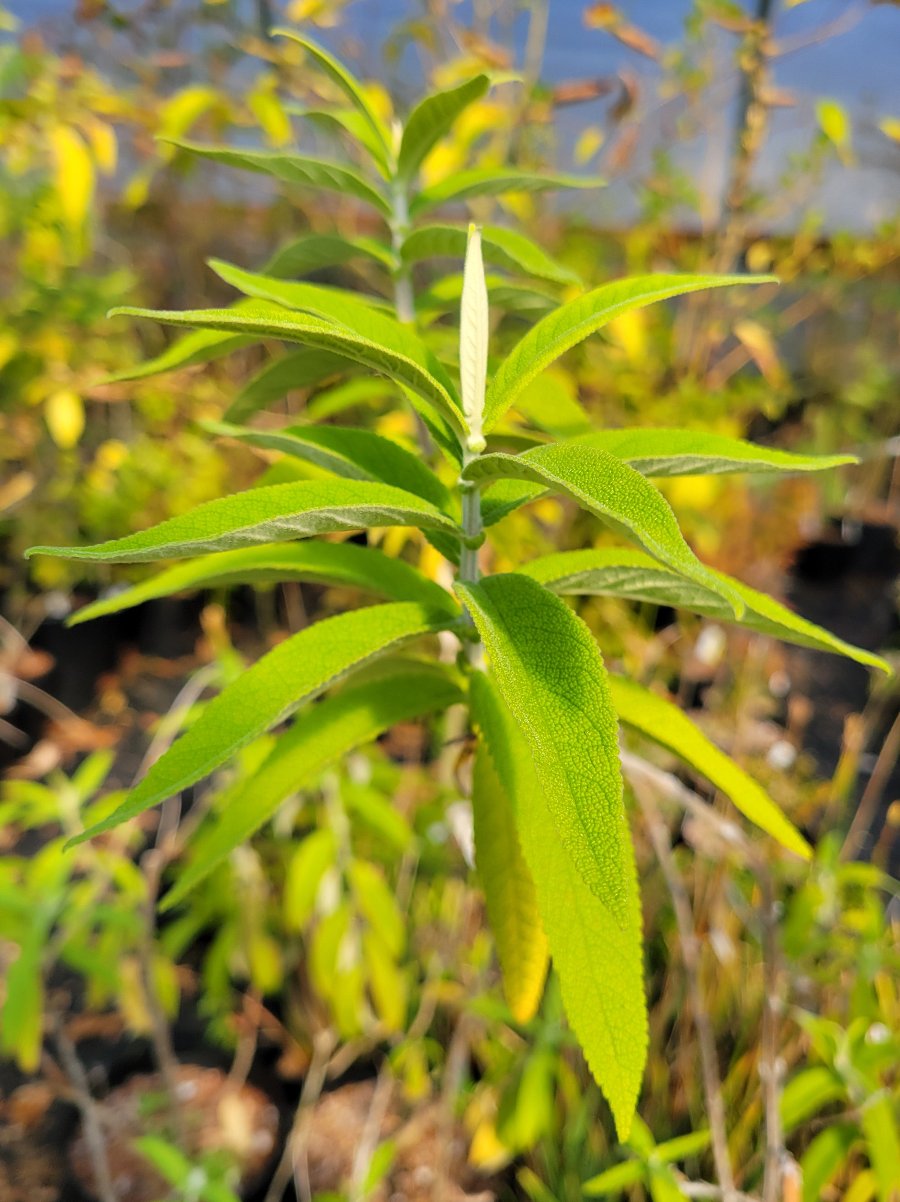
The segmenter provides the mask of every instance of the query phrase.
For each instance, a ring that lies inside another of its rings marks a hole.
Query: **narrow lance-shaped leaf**
[[[586,625],[560,600],[529,578],[514,573],[490,576],[477,585],[458,583],[455,590],[468,610],[485,645],[492,674],[505,701],[530,748],[556,831],[586,882],[618,922],[625,922],[629,909],[629,836],[625,819],[618,754],[618,729],[602,657]]]
[[[228,309],[176,311],[147,310],[128,307],[113,309],[111,315],[142,317],[174,325],[241,333],[262,338],[274,338],[324,349],[353,360],[385,375],[411,390],[435,407],[454,428],[462,433],[462,418],[454,395],[425,367],[389,345],[382,345],[361,336],[346,326],[323,320],[310,314],[294,312],[277,304],[254,300],[238,316]]]
[[[457,526],[431,504],[414,495],[381,483],[337,479],[272,485],[213,500],[141,532],[89,547],[30,547],[26,555],[45,554],[64,558],[104,562],[132,562],[176,558],[331,532],[356,530],[378,526],[409,525],[459,534]]]
[[[324,426],[291,426],[281,430],[254,429],[217,422],[206,422],[202,427],[212,433],[246,442],[252,445],[276,450],[306,460],[348,479],[380,481],[400,487],[430,502],[445,512],[454,504],[448,489],[422,460],[395,442],[371,431],[352,427]]]
[[[413,109],[406,121],[401,141],[397,164],[397,178],[405,182],[410,181],[418,171],[424,159],[437,142],[448,133],[459,115],[471,104],[485,95],[489,87],[489,78],[485,75],[478,75],[453,89],[428,96]]]
[[[316,780],[321,772],[354,748],[372,741],[392,726],[450,706],[461,699],[460,688],[446,669],[425,664],[400,668],[388,678],[350,685],[301,714],[251,778],[228,792],[225,805],[215,820],[207,820],[198,832],[192,861],[163,900],[163,910],[172,908],[236,848],[270,820],[285,800]]]
[[[671,751],[716,785],[750,821],[772,836],[786,848],[805,859],[812,855],[809,845],[766,792],[735,763],[710,741],[677,705],[630,680],[612,675],[610,683],[613,704],[621,721]]]
[[[222,164],[270,176],[291,184],[327,189],[346,196],[352,196],[373,206],[386,218],[390,215],[390,206],[385,196],[352,169],[337,163],[292,153],[200,144],[188,140],[161,139],[166,142],[194,155]]]
[[[548,965],[547,941],[539,917],[535,887],[521,850],[512,803],[503,788],[491,756],[482,743],[476,753],[473,773],[472,800],[476,862],[501,967],[504,990],[510,1009],[517,1022],[525,1023],[533,1017],[540,1002]]]
[[[394,256],[389,246],[375,239],[363,236],[350,238],[334,234],[309,234],[296,239],[282,247],[270,258],[263,269],[265,275],[283,278],[302,276],[326,267],[336,266],[358,258],[373,259],[389,269],[393,266]]]
[[[599,178],[553,173],[536,173],[505,168],[476,168],[455,173],[446,179],[421,191],[413,199],[410,206],[410,215],[415,216],[443,204],[457,203],[479,196],[496,196],[516,192],[532,193],[552,190],[593,188],[602,186],[605,181]]]
[[[454,599],[443,589],[404,561],[391,558],[376,549],[349,542],[338,543],[310,540],[302,543],[271,544],[218,553],[172,566],[133,586],[76,610],[66,622],[70,626],[127,609],[151,600],[190,590],[220,588],[238,584],[258,584],[295,581],[354,588],[394,601],[414,601],[436,608],[458,609]]]
[[[618,429],[592,432],[576,438],[578,444],[602,449],[629,463],[642,474],[656,477],[743,472],[766,473],[786,473],[824,470],[857,462],[852,455],[802,455],[762,446],[720,434],[678,429]]]
[[[513,349],[492,380],[486,400],[485,429],[489,431],[503,415],[526,385],[560,356],[619,315],[661,300],[708,288],[738,284],[772,282],[773,277],[757,276],[732,276],[672,275],[658,274],[621,280],[605,285],[561,306],[534,325]]]
[[[469,229],[464,272],[460,319],[460,371],[463,411],[468,428],[467,449],[476,455],[485,449],[485,444],[482,429],[487,370],[489,327],[488,299],[481,253],[480,235],[476,226],[470,224]]]
[[[353,142],[367,151],[375,168],[385,181],[390,181],[393,176],[392,160],[372,131],[365,119],[356,109],[350,107],[332,106],[327,109],[311,108],[300,103],[288,102],[285,106],[286,111],[293,115],[299,116],[333,136],[348,135]]]
[[[259,735],[287,718],[303,704],[375,657],[410,640],[448,627],[454,621],[445,610],[433,610],[414,603],[394,603],[353,611],[320,621],[281,643],[240,675],[206,706],[198,720],[164,754],[112,815],[72,840],[80,842],[113,827],[203,779]]]
[[[588,1065],[610,1104],[620,1141],[628,1138],[646,1058],[647,1020],[643,984],[642,927],[636,874],[630,840],[624,845],[626,897],[623,921],[617,921],[584,881],[562,843],[554,837],[553,823],[542,781],[537,776],[529,745],[489,680],[479,673],[472,676],[471,693],[473,715],[506,793],[513,803],[523,854],[535,884],[540,915],[546,933],[568,1020],[585,1054]]]
[[[577,284],[581,281],[576,274],[553,259],[536,243],[518,231],[502,227],[485,225],[481,230],[483,258],[486,262],[541,279],[563,284]],[[464,255],[467,241],[466,228],[447,225],[428,225],[415,230],[404,241],[401,251],[403,257],[408,263],[438,257],[458,259]]]
[[[518,569],[557,593],[570,595],[585,594],[618,596],[641,602],[680,608],[723,621],[734,622],[765,635],[791,643],[845,656],[890,674],[890,665],[878,655],[847,643],[799,615],[774,599],[715,569],[708,569],[742,597],[746,607],[743,618],[736,619],[730,606],[721,596],[667,568],[642,552],[628,548],[605,547],[557,553],[531,561]]]
[[[736,615],[741,616],[745,607],[739,593],[700,562],[685,542],[671,508],[659,492],[637,471],[606,452],[574,442],[538,447],[516,456],[498,453],[481,456],[464,468],[463,477],[473,480],[488,480],[500,477],[531,481],[567,495],[619,533],[642,546],[658,560],[688,579],[697,582],[726,599]]]
[[[315,348],[304,348],[279,357],[269,363],[249,380],[231,402],[224,416],[226,421],[242,422],[274,401],[279,400],[295,389],[309,388],[337,374],[358,371],[358,363],[332,352]]]

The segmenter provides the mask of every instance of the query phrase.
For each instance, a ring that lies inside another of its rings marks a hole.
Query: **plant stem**
[[[391,241],[396,257],[394,276],[394,292],[395,308],[400,322],[412,323],[415,317],[413,289],[410,266],[403,259],[401,254],[403,243],[409,231],[409,204],[406,186],[399,182],[394,185],[392,196],[392,212],[390,220]]]
[[[483,532],[480,489],[476,486],[463,485],[462,490],[462,523],[465,539],[461,547],[459,574],[460,581],[466,583],[477,583],[479,578],[478,547]]]
[[[91,1092],[88,1076],[77,1054],[75,1046],[64,1030],[61,1019],[55,1021],[55,1039],[61,1063],[68,1077],[74,1093],[75,1102],[82,1116],[82,1127],[94,1177],[94,1186],[99,1202],[117,1202],[117,1193],[114,1187],[107,1152],[106,1142],[97,1104]]]

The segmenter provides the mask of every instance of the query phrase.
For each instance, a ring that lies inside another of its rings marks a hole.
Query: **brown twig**
[[[840,852],[840,860],[850,860],[861,848],[864,837],[870,826],[877,807],[900,753],[900,713],[898,713],[881,748],[871,775],[864,789]]]
[[[68,1077],[72,1090],[73,1099],[81,1114],[84,1137],[93,1170],[94,1189],[100,1202],[119,1202],[112,1178],[104,1135],[97,1104],[91,1092],[87,1075],[73,1043],[66,1034],[61,1022],[57,1020],[55,1027],[54,1036],[61,1063]]]
[[[310,1202],[312,1193],[306,1157],[306,1143],[308,1136],[308,1116],[311,1109],[320,1096],[328,1074],[330,1060],[337,1041],[334,1033],[326,1029],[317,1033],[313,1040],[313,1053],[303,1086],[291,1129],[286,1140],[284,1150],[264,1198],[264,1202],[280,1202],[289,1183],[293,1177],[298,1198],[303,1202]]]
[[[762,930],[761,944],[764,990],[759,1062],[759,1074],[763,1090],[766,1142],[766,1148],[763,1184],[763,1202],[778,1202],[782,1195],[782,1180],[788,1155],[785,1147],[781,1116],[781,1088],[784,1075],[784,1067],[779,1048],[780,1019],[782,1010],[780,983],[780,953],[778,937],[778,911],[771,875],[765,865],[757,864],[757,878],[761,893],[760,913]]]

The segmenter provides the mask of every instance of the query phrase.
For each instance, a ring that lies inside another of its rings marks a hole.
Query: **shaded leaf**
[[[305,348],[284,355],[269,363],[246,383],[233,400],[224,414],[224,421],[241,422],[272,402],[281,399],[294,389],[308,388],[336,374],[358,370],[358,363],[327,350]]]
[[[305,235],[281,247],[269,260],[263,269],[264,274],[276,277],[300,276],[329,267],[340,265],[353,259],[362,257],[372,259],[389,268],[393,266],[393,256],[389,246],[373,238],[365,237],[345,237],[335,234],[315,234]]]
[[[516,192],[535,193],[549,190],[594,188],[602,186],[605,181],[597,178],[554,173],[539,173],[499,167],[495,168],[477,168],[459,171],[442,181],[422,190],[413,199],[410,205],[410,214],[415,216],[443,204],[457,203],[479,196],[496,196]]]
[[[537,278],[563,284],[576,284],[580,282],[576,274],[555,261],[536,243],[516,230],[487,225],[482,227],[482,248],[485,261],[515,271],[519,271]],[[465,252],[467,235],[465,227],[446,225],[429,225],[415,230],[406,238],[401,251],[403,257],[408,263],[436,257],[463,259]]]

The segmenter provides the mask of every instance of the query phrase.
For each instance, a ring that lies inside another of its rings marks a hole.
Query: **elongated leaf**
[[[740,472],[781,473],[817,471],[857,462],[853,455],[802,455],[757,445],[743,440],[718,434],[678,429],[623,429],[591,432],[574,440],[580,445],[600,448],[629,463],[644,475],[656,477]]]
[[[566,439],[591,432],[593,425],[589,415],[577,397],[574,380],[551,368],[518,394],[515,404],[516,412],[526,418],[529,424],[548,433],[558,440]]]
[[[735,763],[710,741],[676,704],[629,680],[614,675],[610,680],[612,702],[621,721],[677,755],[719,788],[747,818],[791,851],[805,859],[812,857],[809,845],[766,792]]]
[[[533,193],[551,190],[593,188],[602,186],[604,181],[598,178],[563,174],[545,173],[539,174],[507,168],[476,168],[458,172],[444,180],[418,193],[410,205],[410,214],[415,216],[443,204],[458,203],[477,196],[494,196],[517,192]]]
[[[567,495],[623,536],[641,545],[657,559],[688,579],[701,584],[726,599],[736,615],[741,616],[745,607],[738,592],[702,564],[693,554],[683,537],[671,508],[658,491],[638,472],[605,451],[571,442],[534,448],[517,456],[495,453],[476,458],[464,469],[463,476],[471,481],[501,477],[531,481]]]
[[[857,1125],[850,1123],[834,1123],[814,1137],[804,1151],[800,1161],[803,1186],[802,1202],[820,1202],[826,1187],[839,1171],[859,1138]]]
[[[480,233],[473,223],[469,228],[461,298],[459,355],[462,403],[469,435],[467,445],[469,450],[478,453],[484,450],[485,444],[482,429],[488,357],[489,321],[488,300],[481,249]]]
[[[823,1065],[817,1065],[802,1070],[787,1082],[782,1092],[780,1104],[781,1120],[788,1134],[823,1108],[846,1096],[846,1088],[840,1077],[833,1069]]]
[[[366,122],[383,149],[385,155],[390,156],[391,142],[389,131],[369,101],[361,84],[343,64],[316,42],[293,30],[285,28],[278,28],[272,31],[274,36],[281,36],[299,44],[314,58],[319,66],[344,93]]]
[[[266,264],[263,270],[264,274],[281,278],[304,275],[328,267],[336,266],[360,257],[374,259],[389,268],[393,265],[393,254],[388,246],[373,238],[365,237],[349,238],[334,234],[316,234],[304,235],[279,249]]]
[[[206,777],[248,743],[295,712],[306,701],[312,699],[373,658],[417,637],[446,628],[454,621],[445,610],[433,610],[414,603],[392,603],[344,613],[322,621],[285,640],[240,675],[206,706],[198,720],[153,764],[147,774],[112,815],[72,840],[79,843],[140,813]]]
[[[271,362],[249,380],[235,397],[225,413],[225,421],[241,422],[272,402],[281,399],[294,389],[308,388],[334,375],[358,370],[358,363],[330,351],[313,348],[305,348],[287,354]]]
[[[563,284],[576,284],[580,282],[576,274],[555,261],[536,243],[516,230],[487,225],[482,228],[482,243],[483,255],[486,262],[541,279]],[[446,225],[429,225],[415,230],[406,238],[401,251],[403,257],[408,263],[436,257],[460,259],[464,257],[467,236],[465,227]]]
[[[372,741],[392,726],[447,707],[461,700],[460,688],[446,669],[425,665],[402,668],[392,677],[349,686],[300,715],[250,780],[243,782],[237,791],[229,791],[228,804],[214,821],[209,819],[199,831],[193,860],[163,901],[162,909],[171,909],[236,848],[270,820],[285,800],[316,780],[321,772],[354,748]]]
[[[270,485],[214,500],[139,533],[89,547],[34,547],[26,555],[45,554],[66,558],[106,562],[136,562],[188,556],[330,532],[356,530],[374,526],[409,525],[459,534],[456,525],[429,503],[404,491],[379,482],[333,480]]]
[[[150,600],[189,590],[217,588],[231,585],[279,582],[292,580],[355,588],[395,601],[414,601],[436,608],[456,608],[455,602],[446,591],[403,561],[390,558],[375,549],[348,542],[338,543],[311,540],[306,542],[255,546],[215,554],[175,565],[136,585],[77,610],[66,622],[71,626],[133,607]]]
[[[366,121],[358,111],[349,107],[334,106],[327,109],[311,108],[299,103],[289,102],[284,106],[289,113],[302,117],[331,136],[348,135],[354,142],[368,151],[374,167],[386,181],[390,181],[393,175],[392,163],[380,142],[373,133]]]
[[[867,1097],[861,1109],[860,1124],[866,1137],[867,1151],[877,1184],[877,1195],[879,1202],[896,1202],[900,1193],[900,1132],[898,1128],[896,1105],[891,1091],[887,1088],[881,1088]]]
[[[212,361],[225,356],[240,348],[253,342],[253,337],[208,330],[196,330],[179,338],[164,351],[153,358],[105,377],[104,383],[114,383],[142,379]],[[240,303],[233,308],[240,312]]]
[[[243,441],[256,446],[270,448],[306,460],[348,479],[379,481],[400,487],[426,500],[445,512],[454,504],[449,490],[420,458],[396,443],[373,432],[352,427],[322,426],[293,426],[280,430],[251,429],[222,423],[204,423],[204,428],[213,433]]]
[[[271,176],[291,184],[335,191],[342,195],[355,197],[371,205],[386,217],[390,216],[390,205],[384,196],[352,169],[337,163],[292,153],[200,144],[188,140],[161,139],[178,148],[214,162]]]
[[[300,282],[280,280],[244,270],[217,260],[210,260],[210,266],[227,282],[251,296],[270,301],[341,325],[367,341],[390,349],[416,364],[436,380],[458,409],[459,401],[455,387],[439,360],[409,326],[373,306],[372,298],[364,299],[359,295],[338,289]]]
[[[557,306],[557,299],[553,292],[540,288],[534,284],[524,285],[501,276],[486,275],[485,282],[491,307],[513,313],[545,312]],[[431,287],[416,296],[416,313],[423,322],[432,323],[445,314],[456,314],[461,300],[463,287],[463,273],[457,272],[434,281]]]
[[[742,597],[746,608],[741,620],[736,619],[730,605],[721,597],[702,585],[685,579],[638,550],[610,547],[558,553],[534,560],[518,569],[558,593],[566,595],[585,594],[620,596],[636,601],[681,608],[722,621],[734,622],[763,634],[791,643],[841,655],[890,674],[890,665],[877,655],[847,643],[766,595],[715,569],[708,569]]]
[[[499,480],[485,490],[482,500],[482,523],[485,528],[492,526],[513,511],[545,494],[547,490],[538,484],[510,479],[511,480]]]
[[[516,1022],[525,1023],[533,1017],[540,1002],[548,965],[547,940],[540,922],[534,884],[522,854],[516,827],[513,805],[504,790],[490,755],[482,743],[476,754],[472,788],[472,800],[476,861],[501,967],[505,995]]]
[[[411,112],[405,124],[397,162],[397,178],[405,182],[410,181],[417,173],[424,159],[438,141],[448,133],[459,115],[470,105],[484,96],[490,86],[487,75],[478,75],[455,88],[427,96]]]
[[[626,888],[622,921],[614,919],[605,905],[590,890],[555,832],[543,781],[538,777],[530,746],[490,681],[480,674],[474,674],[471,689],[473,714],[507,795],[513,800],[523,853],[536,887],[539,911],[559,980],[566,1014],[592,1072],[610,1104],[620,1141],[628,1138],[646,1058],[647,1020],[643,986],[642,923],[633,854],[626,830],[623,851]]]
[[[370,341],[347,327],[304,313],[298,313],[277,304],[254,300],[237,316],[230,310],[161,311],[124,307],[113,310],[111,315],[136,316],[175,325],[240,333],[295,342],[326,350],[353,360],[387,376],[405,386],[430,403],[458,430],[463,427],[455,396],[428,370],[391,346]]]
[[[487,396],[485,429],[490,430],[503,415],[526,385],[561,355],[595,332],[615,317],[630,310],[647,306],[653,302],[708,288],[738,284],[770,282],[773,277],[755,276],[659,275],[635,277],[607,284],[561,306],[533,326],[507,357],[491,383]]]
[[[515,573],[492,576],[475,585],[458,583],[455,589],[471,615],[488,652],[491,670],[503,697],[530,748],[555,828],[585,881],[619,923],[626,921],[630,906],[629,837],[624,812],[617,743],[618,729],[602,657],[587,627],[555,596],[527,577]]]

